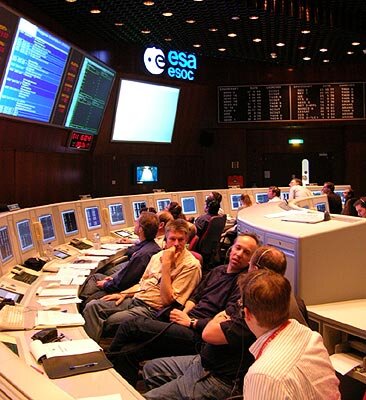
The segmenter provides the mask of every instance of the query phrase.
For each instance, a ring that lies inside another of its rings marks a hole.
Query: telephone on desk
[[[90,248],[93,247],[93,246],[87,243],[80,239],[74,238],[70,241],[70,245],[78,249],[79,250],[85,250]]]

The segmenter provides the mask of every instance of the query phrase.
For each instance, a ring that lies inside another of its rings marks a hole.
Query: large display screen
[[[108,68],[86,57],[85,56],[71,103],[66,119],[65,126],[78,130],[88,132],[94,134],[98,133],[99,128],[114,80],[115,73]]]
[[[12,48],[0,90],[0,113],[42,122],[49,122],[70,49],[68,45],[42,29],[22,18],[20,18]]]
[[[70,128],[76,131],[94,135],[98,133],[115,76],[115,72],[99,61],[91,58],[45,30],[10,11],[0,6],[0,114],[35,122]]]
[[[167,143],[171,143],[174,127],[180,89],[166,86],[141,82],[126,80],[121,80],[112,135],[112,141],[150,142]]]
[[[136,166],[135,172],[136,178],[136,184],[154,183],[158,182],[158,167],[155,165],[138,165],[140,166]]]
[[[13,257],[13,253],[8,230],[7,226],[3,226],[1,227],[0,228],[0,252],[1,262],[5,262]]]

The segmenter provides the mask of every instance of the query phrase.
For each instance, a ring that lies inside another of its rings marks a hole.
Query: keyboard
[[[19,330],[30,329],[34,327],[34,323],[28,324],[26,320],[27,314],[33,314],[34,319],[34,314],[25,310],[23,306],[17,306],[5,305],[0,311],[0,330]]]
[[[11,278],[13,279],[30,285],[31,284],[39,277],[35,275],[28,273],[24,271],[19,272],[21,273],[16,274]]]

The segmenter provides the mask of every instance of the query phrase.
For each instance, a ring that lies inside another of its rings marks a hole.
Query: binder
[[[94,352],[80,354],[63,356],[59,356],[43,359],[43,367],[49,378],[53,379],[57,379],[76,375],[86,373],[94,372],[108,369],[113,367],[112,363],[108,360],[103,351],[96,351]]]

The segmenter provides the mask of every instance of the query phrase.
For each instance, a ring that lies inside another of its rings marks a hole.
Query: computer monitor
[[[321,212],[325,212],[326,210],[326,202],[319,202],[321,203],[317,203],[316,206],[315,204],[317,211]]]
[[[285,192],[281,190],[281,198],[282,200],[286,200],[286,202],[289,198],[289,192]]]
[[[0,252],[1,262],[4,263],[8,261],[14,257],[13,251],[10,239],[9,233],[8,226],[0,226]]]
[[[79,230],[78,229],[77,221],[75,211],[74,209],[68,209],[70,210],[61,211],[61,216],[63,227],[63,229],[65,236],[69,236],[78,234]]]
[[[197,214],[196,198],[193,196],[188,196],[186,197],[181,197],[180,201],[181,201],[182,210],[183,214],[189,215],[192,214]]]
[[[267,192],[262,192],[264,193],[256,193],[255,196],[256,203],[263,203],[268,202],[268,196]]]
[[[86,222],[87,228],[88,230],[92,230],[96,229],[101,228],[101,221],[100,217],[99,208],[96,206],[93,206],[89,207],[85,207],[84,211],[85,213]]]
[[[34,248],[34,243],[31,230],[31,224],[30,219],[24,219],[16,222],[16,227],[18,239],[21,251],[24,252],[30,250]]]
[[[230,194],[230,198],[231,208],[233,210],[237,210],[240,206],[240,202],[241,194]]]
[[[55,240],[56,236],[53,222],[53,218],[51,214],[46,214],[38,217],[38,220],[42,227],[43,235],[43,243],[49,243]]]
[[[109,214],[111,226],[123,224],[125,223],[125,218],[124,214],[123,205],[120,203],[114,203],[108,205]]]
[[[143,200],[139,201],[133,201],[132,204],[133,214],[134,220],[137,220],[139,217],[142,209],[146,208],[147,206],[147,202]]]
[[[165,199],[160,199],[156,200],[157,208],[157,212],[162,211],[166,209],[166,207],[168,207],[171,202],[171,199],[167,198],[163,198]]]

